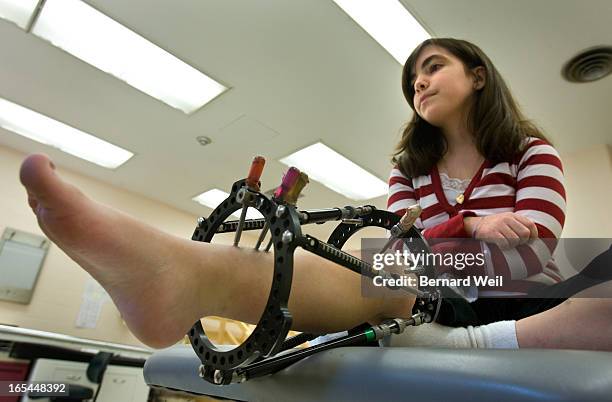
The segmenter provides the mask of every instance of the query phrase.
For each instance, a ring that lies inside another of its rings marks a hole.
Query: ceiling
[[[234,181],[246,175],[253,155],[263,154],[268,160],[262,180],[264,191],[277,186],[286,167],[277,161],[296,150],[320,140],[385,181],[390,168],[389,156],[411,112],[400,92],[401,66],[331,0],[129,0],[87,0],[89,4],[227,86],[231,89],[190,116],[178,111],[87,64],[10,23],[0,20],[0,96],[97,136],[137,154],[118,170],[108,170],[0,129],[0,144],[26,152],[42,151],[48,153],[58,165],[148,197],[196,215],[208,215],[211,210],[190,200],[193,196],[214,187],[228,190]],[[543,128],[563,154],[611,142],[612,76],[590,84],[570,84],[560,77],[561,66],[579,51],[597,45],[612,45],[612,0],[538,0],[493,1],[487,0],[401,0],[433,36],[448,36],[466,39],[479,45],[491,58],[508,83],[525,112]],[[303,209],[357,204],[315,182],[309,183],[300,202]],[[202,147],[195,139],[202,134],[211,138],[212,144]],[[384,208],[385,196],[366,202]]]

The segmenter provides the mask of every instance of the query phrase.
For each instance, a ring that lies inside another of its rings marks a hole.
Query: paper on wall
[[[87,282],[83,293],[81,306],[77,316],[75,325],[79,328],[95,328],[99,319],[103,305],[107,302],[110,298],[106,292],[99,283],[90,277]]]

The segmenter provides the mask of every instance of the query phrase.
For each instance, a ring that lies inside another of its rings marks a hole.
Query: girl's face
[[[484,67],[477,67],[474,71],[476,75],[467,75],[462,61],[443,48],[431,45],[423,49],[417,59],[411,82],[414,89],[413,105],[418,115],[432,125],[441,128],[463,121],[469,110],[473,93],[484,86]]]

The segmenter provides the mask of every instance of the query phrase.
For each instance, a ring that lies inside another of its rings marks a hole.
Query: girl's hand
[[[535,223],[529,219],[516,213],[510,212],[505,212],[484,217],[469,217],[465,218],[465,222],[466,228],[473,238],[481,240],[495,243],[502,249],[510,249],[527,242],[538,237],[538,232]]]

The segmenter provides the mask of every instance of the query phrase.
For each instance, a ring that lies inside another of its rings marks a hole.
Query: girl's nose
[[[419,92],[427,88],[427,84],[425,80],[421,79],[419,79],[419,80],[415,82],[415,88],[416,92]]]

